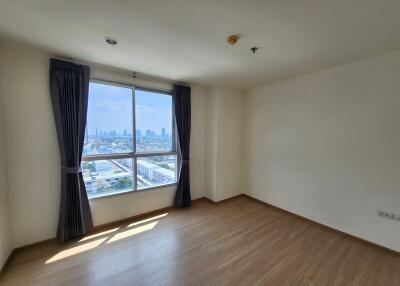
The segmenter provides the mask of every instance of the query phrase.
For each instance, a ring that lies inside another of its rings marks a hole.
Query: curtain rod
[[[115,72],[123,74],[127,74],[133,78],[140,77],[147,79],[154,80],[167,83],[175,84],[184,85],[188,86],[190,84],[183,82],[177,81],[166,78],[161,77],[143,73],[115,67],[84,60],[69,58],[71,57],[54,56],[51,58],[72,62],[78,64],[87,65],[92,67],[96,67]]]

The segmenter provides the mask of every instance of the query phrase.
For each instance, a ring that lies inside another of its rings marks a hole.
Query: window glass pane
[[[89,97],[87,119],[87,123],[83,153],[83,155],[124,153],[133,151],[133,126],[132,97],[132,90],[128,88],[90,82],[89,89]]]
[[[136,148],[137,152],[156,151],[168,151],[172,150],[172,96],[158,93],[138,90],[135,90],[135,97],[136,133]]]
[[[87,193],[90,198],[110,194],[129,191],[134,189],[133,171],[132,166],[133,159],[129,158],[130,159],[116,159],[108,160],[86,161],[82,162],[82,171]]]
[[[163,156],[141,157],[137,158],[137,179],[138,189],[141,189],[161,185],[168,184],[176,182],[176,172],[177,160],[175,155],[170,156]]]

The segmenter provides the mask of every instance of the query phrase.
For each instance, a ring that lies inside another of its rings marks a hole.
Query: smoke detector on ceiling
[[[118,44],[118,40],[114,38],[110,37],[106,37],[104,38],[107,44],[114,46]]]
[[[257,47],[253,47],[249,50],[254,54],[255,54],[259,48]]]

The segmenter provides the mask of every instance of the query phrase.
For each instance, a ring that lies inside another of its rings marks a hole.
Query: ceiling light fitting
[[[238,36],[236,35],[230,35],[227,39],[227,43],[231,45],[237,44],[236,43],[238,40]]]

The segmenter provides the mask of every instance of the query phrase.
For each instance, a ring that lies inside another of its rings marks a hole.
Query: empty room
[[[0,0],[0,286],[71,286],[245,285],[292,286],[399,286],[400,279],[400,0],[114,0]]]

